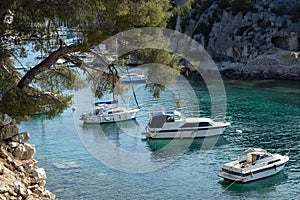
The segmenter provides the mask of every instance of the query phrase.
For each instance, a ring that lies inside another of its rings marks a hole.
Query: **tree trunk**
[[[58,59],[64,55],[70,53],[78,51],[78,46],[65,46],[67,47],[62,47],[52,53],[45,59],[40,63],[28,71],[22,78],[19,82],[17,86],[19,89],[23,89],[28,86],[35,77],[41,73],[45,71],[49,68],[54,64],[55,64]]]

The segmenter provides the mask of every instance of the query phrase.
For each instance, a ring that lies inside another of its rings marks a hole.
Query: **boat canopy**
[[[246,155],[250,153],[255,153],[266,154],[270,154],[268,152],[260,148],[251,148],[247,149],[246,151],[244,151],[242,155]]]
[[[113,100],[111,101],[103,101],[95,102],[95,106],[98,106],[102,104],[108,104],[106,105],[114,104],[118,103],[118,100]]]
[[[174,122],[175,120],[179,120],[181,116],[181,113],[177,111],[169,111],[165,112],[161,111],[162,112],[158,112],[152,113],[152,116],[148,125],[149,125],[150,128],[162,128],[165,123],[168,122]]]
[[[260,148],[249,148],[248,150],[244,151],[242,155],[240,156],[239,161],[239,162],[243,162],[254,163],[258,160],[268,157],[272,156],[271,155],[271,154],[264,150]]]

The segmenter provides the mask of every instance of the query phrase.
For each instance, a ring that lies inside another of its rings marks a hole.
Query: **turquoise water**
[[[73,114],[71,107],[62,114],[51,120],[39,117],[20,124],[20,131],[30,131],[31,138],[29,142],[35,144],[37,153],[34,158],[40,161],[38,165],[46,170],[47,176],[46,188],[55,193],[58,199],[248,199],[299,199],[300,177],[300,83],[285,81],[257,81],[249,82],[229,81],[225,82],[227,102],[227,118],[232,124],[221,137],[211,139],[183,140],[176,140],[171,143],[167,140],[149,141],[143,140],[140,135],[148,121],[149,111],[163,109],[170,110],[175,109],[175,101],[179,96],[186,106],[180,111],[186,116],[209,116],[213,113],[211,103],[218,103],[217,99],[211,98],[205,84],[192,81],[191,88],[179,80],[175,85],[162,94],[160,99],[154,99],[144,88],[143,84],[135,84],[137,96],[142,107],[141,111],[137,116],[137,120],[123,123],[99,125],[83,125],[77,120],[80,113],[89,110],[91,103],[91,98],[87,95],[88,91],[78,92],[75,96],[75,104],[78,109]],[[234,184],[230,185],[217,176],[221,169],[223,163],[236,159],[248,147],[261,147],[273,153],[289,154],[290,160],[282,171],[276,175],[265,179],[245,184]],[[134,99],[129,95],[122,98],[128,99],[127,105],[134,106]],[[235,130],[243,130],[240,134]]]

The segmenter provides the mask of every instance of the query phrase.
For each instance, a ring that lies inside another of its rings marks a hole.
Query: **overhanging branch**
[[[62,47],[52,53],[40,63],[34,67],[29,70],[22,78],[19,82],[17,86],[19,89],[23,89],[29,85],[36,76],[45,71],[50,67],[55,64],[60,57],[69,53],[77,52],[78,50],[78,46],[64,46],[66,47]]]

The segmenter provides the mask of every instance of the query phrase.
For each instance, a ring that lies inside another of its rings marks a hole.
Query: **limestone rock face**
[[[298,15],[300,7],[299,0],[263,0],[259,1],[252,1],[250,7],[245,11],[233,12],[233,6],[229,4],[224,6],[223,1],[214,1],[204,9],[202,4],[201,9],[193,8],[188,17],[177,19],[176,30],[184,33],[199,42],[207,51],[220,69],[226,68],[226,72],[233,76],[244,72],[247,74],[242,78],[247,78],[251,70],[252,77],[259,76],[258,78],[280,77],[286,79],[298,79],[298,74],[297,63],[300,59],[300,56],[294,56],[294,60],[283,63],[273,57],[278,55],[276,50],[274,56],[267,55],[275,49],[279,49],[287,54],[295,53],[298,55],[300,51],[300,20]],[[259,70],[254,69],[256,64]],[[262,75],[261,71],[266,73]],[[283,58],[284,61],[289,59]]]
[[[296,80],[300,80],[300,59],[296,58],[293,52],[288,51],[277,48],[273,48],[268,51],[254,59],[248,62],[245,66],[237,68],[225,68],[220,72],[233,79],[283,79]]]
[[[0,130],[0,140],[7,139],[12,137],[18,134],[19,132],[18,128],[16,127],[18,126],[12,125],[7,125],[3,127]]]
[[[21,133],[16,135],[10,138],[12,140],[10,141],[21,143],[27,142],[29,140],[30,136],[28,132],[23,132]]]
[[[11,123],[12,119],[11,117],[10,117],[6,114],[0,114],[0,127],[5,126]]]
[[[0,134],[1,138],[0,139],[0,199],[7,200],[19,199],[34,200],[51,200],[55,199],[55,195],[46,189],[45,190],[46,178],[46,174],[44,168],[38,168],[37,163],[33,158],[35,151],[34,145],[24,143],[29,139],[29,133],[25,132],[19,134],[18,129],[14,120],[12,120],[9,116],[0,114],[0,125],[1,133],[8,133],[6,134]]]
[[[300,79],[300,59],[296,58],[290,51],[283,50],[278,48],[274,48],[269,51],[248,62],[246,65],[242,70],[243,70],[244,74],[250,74],[254,71],[257,71],[262,78],[276,78],[281,79],[279,78],[290,79]]]
[[[34,145],[28,144],[19,144],[13,152],[13,154],[14,156],[19,158],[21,160],[25,160],[32,159],[34,154],[35,154],[35,149]]]

